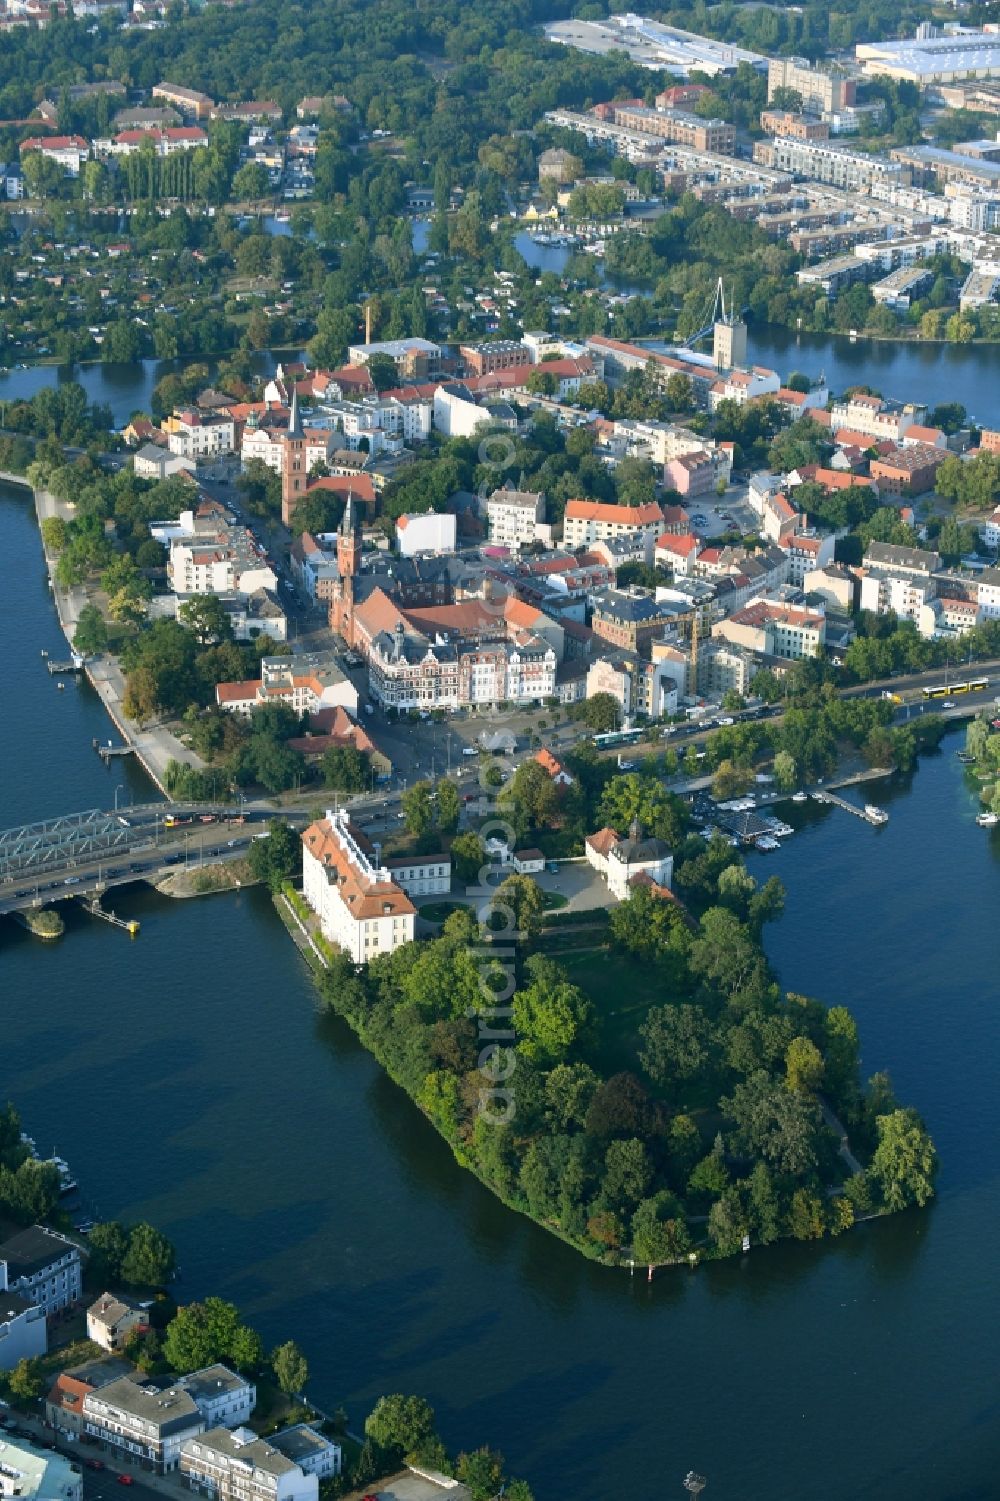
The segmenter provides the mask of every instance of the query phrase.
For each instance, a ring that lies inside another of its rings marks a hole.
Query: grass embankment
[[[186,898],[218,892],[230,891],[257,884],[247,859],[237,859],[232,861],[216,862],[173,870],[157,884],[157,890],[162,894],[176,898]]]

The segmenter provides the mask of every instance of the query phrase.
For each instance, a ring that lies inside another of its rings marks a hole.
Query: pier
[[[831,804],[839,807],[873,826],[879,826],[887,822],[887,815],[879,811],[880,816],[876,816],[865,809],[849,802],[835,793],[828,791],[816,791],[812,795],[815,800],[821,803]]]
[[[52,675],[60,675],[80,673],[85,670],[85,663],[83,657],[74,657],[68,660],[59,660],[47,659],[48,672]]]
[[[113,759],[127,756],[135,752],[135,747],[130,744],[115,746],[110,743],[103,744],[95,738],[91,743],[106,765]]]

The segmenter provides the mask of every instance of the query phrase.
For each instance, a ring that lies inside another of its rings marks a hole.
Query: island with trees
[[[495,887],[479,872],[478,910],[463,906],[446,914],[437,937],[402,947],[359,968],[335,950],[320,981],[323,995],[447,1141],[457,1160],[507,1204],[598,1262],[656,1265],[725,1256],[784,1237],[806,1240],[840,1234],[861,1219],[926,1204],[934,1193],[936,1151],[918,1114],[897,1101],[886,1073],[860,1082],[858,1029],[847,1007],[783,991],[761,944],[764,925],[781,913],[785,893],[775,878],[760,887],[726,839],[691,834],[686,806],[649,773],[614,775],[585,746],[566,758],[575,782],[557,789],[536,762],[525,763],[500,796],[500,811],[531,844],[561,831],[571,843],[581,828],[637,821],[675,848],[673,891],[641,885],[609,912],[548,913],[542,891],[529,876],[512,875]],[[467,872],[478,852],[462,850]]]

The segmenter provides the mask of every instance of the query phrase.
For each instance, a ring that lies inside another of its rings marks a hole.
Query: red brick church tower
[[[337,535],[337,557],[339,580],[330,605],[329,622],[331,629],[341,635],[350,647],[354,645],[354,628],[355,580],[360,571],[361,555],[361,516],[353,497],[350,492]]]
[[[307,487],[308,481],[305,451],[306,443],[299,411],[297,390],[293,387],[288,430],[283,439],[282,464],[282,522],[290,527],[296,504]]]

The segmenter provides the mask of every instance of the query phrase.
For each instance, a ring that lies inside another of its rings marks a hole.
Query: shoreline
[[[130,725],[124,713],[125,680],[115,656],[105,655],[85,661],[83,670],[115,728],[157,790],[169,801],[173,801],[164,782],[167,764],[172,759],[199,768],[204,763],[169,731],[159,725],[141,731]],[[57,584],[54,574],[54,560],[45,545],[41,523],[48,517],[73,518],[69,504],[57,500],[48,491],[34,489],[25,477],[10,476],[0,471],[0,479],[28,490],[32,495],[41,544],[49,580],[50,594],[60,628],[71,648],[81,610],[89,601],[88,591],[82,586],[65,590]]]

